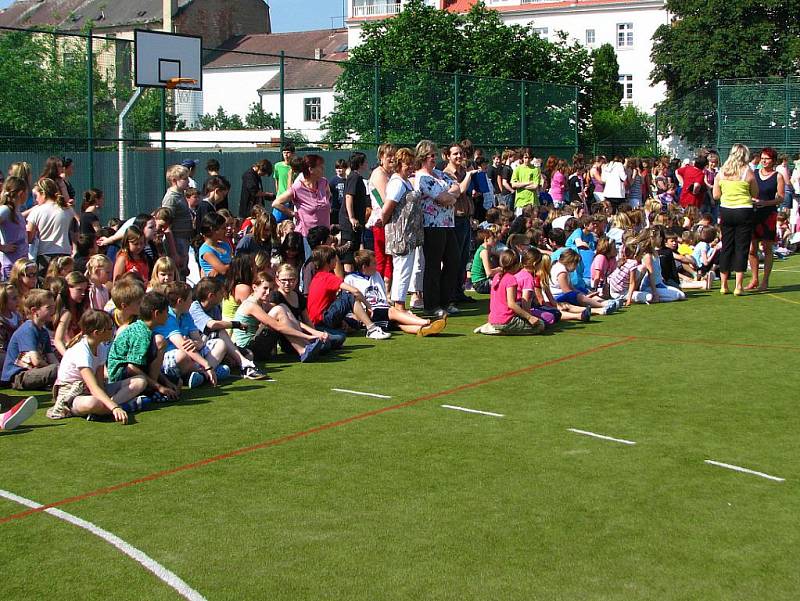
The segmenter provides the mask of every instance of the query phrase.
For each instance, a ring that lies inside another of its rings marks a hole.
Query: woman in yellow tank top
[[[728,281],[731,271],[735,271],[735,282],[734,295],[739,296],[743,294],[743,279],[746,268],[753,226],[753,200],[758,194],[758,189],[753,172],[748,165],[750,158],[749,148],[741,144],[734,144],[727,159],[715,179],[713,193],[714,199],[720,201],[720,222],[722,237],[722,246],[720,258],[721,295],[729,294]]]

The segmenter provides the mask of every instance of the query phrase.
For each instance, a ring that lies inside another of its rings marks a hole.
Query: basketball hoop
[[[166,81],[165,85],[166,89],[176,89],[180,85],[193,85],[197,83],[197,80],[192,78],[178,77],[173,77]]]

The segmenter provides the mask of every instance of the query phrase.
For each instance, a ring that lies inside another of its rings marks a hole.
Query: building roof
[[[275,65],[279,63],[279,55],[282,49],[288,57],[297,57],[314,58],[316,49],[321,50],[322,58],[331,61],[346,60],[348,52],[346,28],[284,33],[258,34],[233,37],[223,43],[219,49],[211,53],[204,64],[204,69],[213,69],[250,66]],[[287,81],[294,69],[291,65],[287,65]],[[305,61],[291,61],[299,63]]]
[[[311,60],[293,60],[287,61],[284,78],[284,87],[286,91],[318,89],[332,89],[338,77],[342,71],[342,66],[334,62],[330,62]],[[275,75],[258,90],[260,94],[279,91],[280,87],[279,77]]]
[[[98,29],[151,24],[162,20],[163,0],[18,0],[13,4],[0,12],[0,26],[28,28],[47,26],[69,31],[80,30],[89,22]],[[177,4],[179,11],[195,0],[178,0]]]

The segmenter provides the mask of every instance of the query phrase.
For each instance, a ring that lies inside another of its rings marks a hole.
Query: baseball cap
[[[181,165],[186,168],[189,169],[196,167],[199,163],[199,161],[198,160],[190,159],[186,159],[181,162]]]

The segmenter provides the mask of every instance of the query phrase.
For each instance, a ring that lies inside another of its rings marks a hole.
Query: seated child
[[[523,299],[529,302],[531,306],[554,314],[557,320],[574,320],[589,321],[591,316],[591,307],[581,307],[564,302],[558,303],[554,298],[550,289],[550,273],[552,264],[550,256],[532,247],[524,254],[522,263],[523,269],[515,275],[520,283]],[[532,275],[532,282],[525,282],[524,276],[520,276],[523,270]],[[530,283],[533,287],[533,295],[530,295],[527,289]]]
[[[327,336],[323,350],[336,350],[342,347],[346,339],[346,334],[332,331],[323,332],[314,328],[307,311],[307,302],[304,296],[297,291],[298,281],[298,272],[292,265],[284,264],[277,267],[277,289],[272,291],[269,298],[270,305],[283,305],[294,317],[302,330],[313,336],[322,337]],[[284,346],[284,340],[281,340],[281,345]]]
[[[167,323],[169,304],[165,295],[155,291],[144,294],[140,302],[139,319],[135,320],[127,327],[118,331],[109,350],[107,362],[108,382],[119,382],[135,376],[143,376],[148,384],[144,394],[150,394],[155,401],[175,399],[179,396],[179,388],[171,383],[161,372],[164,356],[164,350],[157,347],[152,330]]]
[[[12,335],[9,341],[2,371],[2,381],[8,383],[16,390],[48,390],[56,380],[58,364],[46,326],[53,317],[55,302],[51,292],[35,288],[26,295],[25,304],[29,318]]]
[[[350,313],[354,314],[356,319],[367,327],[367,337],[376,340],[388,339],[391,335],[373,322],[368,312],[371,307],[361,292],[356,288],[346,283],[339,277],[333,273],[337,262],[336,250],[328,246],[321,246],[313,251],[312,257],[317,269],[309,287],[308,298],[308,310],[310,319],[316,328],[324,331],[333,330],[340,330],[345,319]]]
[[[195,325],[206,341],[217,339],[224,345],[226,352],[223,360],[229,364],[240,369],[242,378],[256,380],[264,379],[268,376],[256,367],[252,360],[243,354],[233,342],[228,333],[228,329],[237,329],[242,330],[247,328],[241,322],[233,321],[226,321],[222,319],[221,303],[224,292],[223,286],[218,280],[211,278],[202,278],[197,284],[194,290],[196,300],[191,305],[189,312]]]
[[[195,388],[207,381],[216,386],[218,381],[227,378],[230,374],[230,368],[220,364],[227,351],[224,342],[216,337],[204,342],[189,312],[192,301],[191,287],[183,282],[173,282],[164,286],[167,298],[170,306],[165,323],[154,328],[157,346],[162,338],[167,342],[161,372],[174,382],[185,379],[189,388]]]
[[[110,291],[107,284],[111,279],[112,262],[104,255],[97,254],[90,257],[86,264],[85,274],[89,281],[89,286],[88,297],[91,308],[98,310],[103,310],[110,299]]]
[[[446,327],[446,317],[432,321],[418,317],[410,312],[399,310],[389,304],[383,278],[377,272],[377,264],[374,252],[361,249],[354,254],[354,272],[345,277],[344,283],[356,289],[366,301],[367,310],[373,322],[383,329],[387,329],[392,325],[397,325],[402,331],[422,337],[438,334]]]
[[[148,290],[159,284],[167,284],[178,280],[178,272],[177,267],[173,259],[167,256],[164,256],[157,259],[154,263],[150,280],[148,284]]]
[[[620,305],[615,299],[603,302],[593,296],[585,294],[574,288],[569,275],[579,267],[581,261],[579,253],[572,249],[565,249],[558,255],[558,260],[553,262],[550,275],[550,290],[556,302],[560,303],[564,302],[583,307],[590,307],[592,315],[604,315],[612,313],[618,309]]]
[[[499,262],[500,270],[493,278],[490,293],[489,322],[475,329],[474,333],[491,334],[522,335],[539,334],[545,330],[544,322],[533,315],[517,302],[517,281],[513,275],[520,269],[519,256],[516,251],[508,249],[500,253]]]
[[[712,246],[717,238],[717,230],[714,226],[709,226],[699,230],[699,240],[695,246],[691,256],[694,262],[698,278],[705,278],[705,287],[707,290],[711,289],[714,279],[714,269],[717,263],[719,253],[719,249]]]
[[[22,315],[18,312],[19,304],[19,295],[16,288],[9,284],[0,284],[0,362],[4,361],[9,341],[14,332],[23,322]]]
[[[591,265],[591,289],[597,291],[599,295],[605,298],[610,298],[608,290],[608,277],[616,267],[617,248],[615,243],[610,237],[601,237],[598,241],[596,247],[595,255]]]
[[[141,376],[136,376],[112,383],[105,383],[105,365],[108,354],[108,344],[113,336],[113,320],[107,313],[89,308],[80,318],[81,333],[69,342],[58,369],[58,374],[53,390],[54,405],[47,410],[47,418],[60,419],[75,416],[112,416],[115,421],[124,424],[128,423],[128,414],[145,409],[152,401],[140,394],[147,388],[147,380]]]
[[[297,354],[301,362],[311,361],[322,351],[328,338],[324,331],[321,336],[315,336],[303,331],[294,316],[282,305],[273,306],[268,301],[273,281],[269,274],[261,273],[254,276],[251,295],[243,300],[236,310],[233,321],[241,322],[246,328],[233,330],[233,340],[238,347],[246,349],[252,352],[254,359],[261,361],[269,359],[273,354],[282,334],[288,341],[290,346]]]
[[[639,261],[635,258],[638,251],[638,245],[634,239],[629,239],[623,247],[623,252],[617,263],[617,266],[608,278],[609,290],[609,294],[611,298],[620,300],[625,299],[625,305],[629,306],[634,303],[633,296],[638,286],[638,282],[639,272],[638,273]]]
[[[145,294],[144,286],[135,277],[123,277],[114,284],[111,293],[112,300],[111,307],[106,311],[111,315],[115,325],[117,334],[139,318],[141,302]]]
[[[491,259],[497,242],[497,232],[498,230],[496,226],[489,226],[483,229],[479,229],[477,233],[477,238],[480,243],[474,254],[472,265],[470,272],[470,279],[474,290],[481,294],[488,294],[490,290],[491,280],[495,274],[499,272],[499,267],[493,267]]]
[[[657,249],[660,245],[659,234],[651,230],[643,230],[636,240],[638,247],[638,257],[641,263],[642,278],[639,284],[639,290],[633,294],[633,301],[639,303],[652,303],[677,301],[686,299],[685,293],[673,286],[668,286],[663,279],[660,263],[656,253]]]

